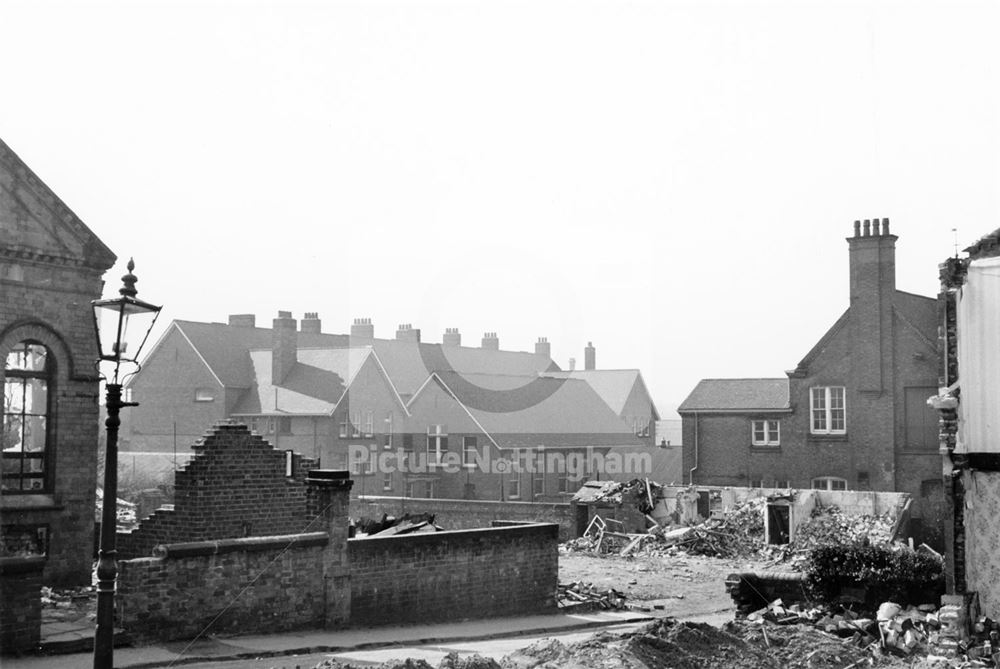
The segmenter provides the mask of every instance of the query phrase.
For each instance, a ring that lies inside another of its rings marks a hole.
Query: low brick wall
[[[38,646],[40,639],[41,611],[41,595],[42,577],[46,562],[44,557],[34,556],[32,557],[12,557],[0,558],[0,654],[10,654],[30,650]]]
[[[139,638],[173,639],[192,638],[211,624],[211,633],[275,632],[322,626],[326,609],[323,575],[323,557],[329,538],[326,531],[296,535],[261,537],[173,544],[156,548],[156,557],[120,561],[116,618],[127,632]]]
[[[576,507],[570,503],[506,502],[479,500],[468,500],[363,496],[350,500],[350,514],[352,518],[380,519],[383,514],[398,516],[404,513],[427,513],[435,515],[435,523],[447,530],[473,529],[490,527],[492,522],[498,520],[522,521],[536,523],[554,523],[559,525],[559,541],[566,541],[579,536],[576,518]]]
[[[808,601],[804,588],[805,575],[797,572],[763,571],[761,572],[747,572],[730,574],[726,580],[726,591],[732,598],[737,610],[737,616],[744,616],[765,606],[776,599],[781,599],[784,605]]]
[[[425,622],[537,613],[554,609],[558,577],[558,526],[554,524],[532,524],[488,529],[452,531],[354,539],[347,541],[351,578],[351,623],[355,625]]]

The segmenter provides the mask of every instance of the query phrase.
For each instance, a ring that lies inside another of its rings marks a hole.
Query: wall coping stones
[[[260,552],[286,548],[302,548],[314,546],[326,546],[329,542],[329,535],[324,531],[298,534],[265,536],[177,543],[156,545],[153,550],[153,557],[161,559],[181,558],[214,555],[236,552]]]
[[[412,544],[435,543],[449,538],[466,539],[493,538],[505,533],[515,536],[526,536],[537,535],[551,538],[558,542],[559,525],[555,523],[530,523],[523,525],[474,529],[447,530],[434,532],[421,532],[399,535],[356,537],[348,540],[348,546],[364,546],[377,549],[373,542],[389,542],[396,541],[402,543],[408,542]]]

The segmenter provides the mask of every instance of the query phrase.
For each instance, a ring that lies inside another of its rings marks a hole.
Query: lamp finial
[[[131,258],[127,264],[128,273],[122,277],[123,286],[118,292],[123,296],[135,298],[137,292],[135,285],[137,278],[132,272],[135,266],[134,259]]]

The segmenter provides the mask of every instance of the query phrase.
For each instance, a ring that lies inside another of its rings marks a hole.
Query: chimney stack
[[[596,370],[596,350],[591,341],[585,348],[585,370]]]
[[[892,364],[892,307],[895,291],[895,236],[889,232],[889,218],[854,221],[854,236],[847,239],[849,246],[850,307],[849,313],[852,351],[851,361],[854,386],[863,391],[882,392],[884,367]]]
[[[574,371],[576,367],[576,359],[572,357],[570,358],[569,359],[568,365],[569,367],[569,371]]]
[[[272,384],[281,384],[297,361],[297,340],[296,321],[288,311],[279,311],[277,318],[273,320],[272,333]]]
[[[495,350],[499,350],[499,340],[496,332],[485,332],[482,339],[481,346],[482,349]]]
[[[420,343],[420,330],[412,327],[412,324],[400,324],[396,333],[396,339],[400,341],[406,341],[414,343]]]
[[[321,320],[319,319],[318,312],[306,312],[300,324],[300,330],[302,333],[321,334]]]
[[[231,314],[228,319],[228,323],[230,326],[237,327],[251,328],[255,327],[255,314]]]
[[[374,337],[374,327],[371,318],[355,318],[351,328],[350,333],[352,344],[370,342]]]
[[[461,346],[461,335],[458,328],[446,328],[442,341],[443,345],[448,346]]]
[[[547,339],[547,337],[539,337],[535,345],[535,354],[539,356],[543,356],[547,358],[551,358],[551,349],[550,344]]]

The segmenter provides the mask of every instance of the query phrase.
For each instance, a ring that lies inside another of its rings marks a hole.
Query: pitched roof
[[[450,373],[434,373],[430,380],[438,383],[464,407],[498,445],[507,448],[537,447],[634,446],[643,444],[587,383],[581,380],[507,375],[465,374]]]
[[[0,140],[0,232],[0,256],[7,255],[22,258],[30,258],[43,262],[54,262],[87,267],[103,272],[114,264],[116,256],[23,161],[6,143]]]
[[[553,372],[546,372],[545,376],[557,378],[572,378],[586,381],[598,394],[616,413],[621,414],[628,399],[637,382],[641,382],[641,375],[638,369],[624,369],[620,370],[580,370]]]
[[[916,330],[932,348],[936,348],[938,319],[938,307],[936,298],[927,297],[897,290],[894,296],[894,306],[899,317],[907,324]]]
[[[697,411],[729,411],[738,412],[761,411],[780,411],[790,409],[788,378],[758,378],[754,379],[702,379],[678,408],[678,413]]]
[[[332,413],[346,392],[356,374],[373,354],[370,348],[316,349],[299,349],[298,353],[298,360],[280,385],[273,384],[272,375],[272,351],[268,349],[253,350],[249,353],[256,380],[250,391],[243,396],[233,414],[299,414],[326,415]]]

